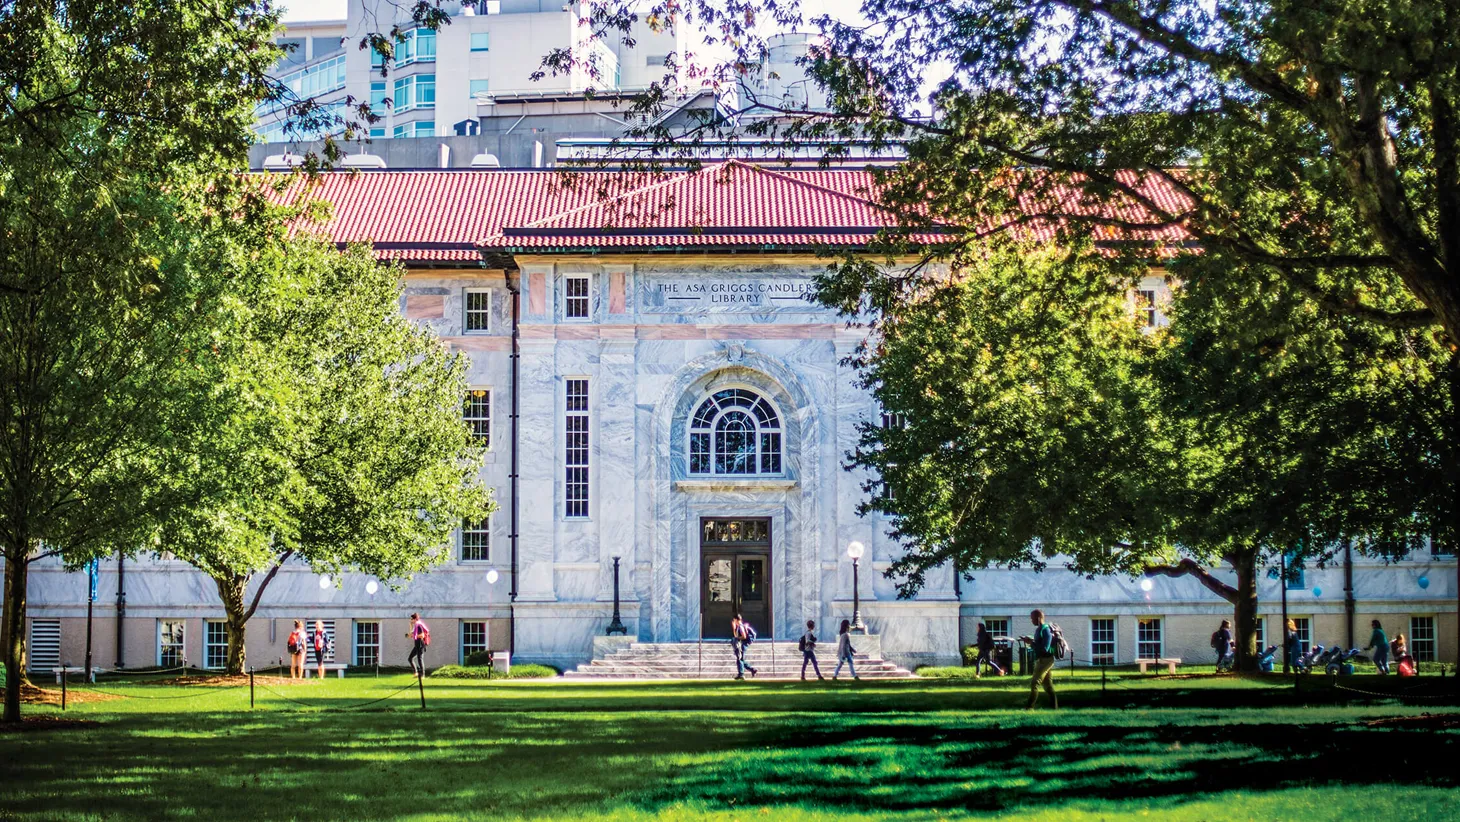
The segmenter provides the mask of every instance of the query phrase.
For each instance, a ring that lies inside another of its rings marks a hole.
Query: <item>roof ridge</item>
[[[542,217],[518,228],[527,228],[544,227],[540,224],[561,219],[620,200],[634,194],[643,194],[663,187],[681,182],[689,178],[726,165],[734,160],[705,166],[694,173],[668,172],[671,176],[666,179],[617,194],[607,199],[596,199],[592,202]]]

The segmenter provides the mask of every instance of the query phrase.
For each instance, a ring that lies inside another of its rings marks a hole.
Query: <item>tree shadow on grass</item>
[[[1253,792],[1316,784],[1456,784],[1436,766],[1460,756],[1460,732],[1304,722],[1300,711],[1241,712],[1242,724],[1221,724],[1226,711],[1069,711],[1061,713],[758,713],[750,711],[566,711],[521,713],[393,709],[360,713],[300,712],[129,714],[96,726],[59,733],[0,736],[0,806],[16,818],[70,818],[100,811],[113,818],[366,819],[434,813],[449,817],[589,815],[624,806],[652,812],[673,806],[768,809],[811,806],[828,811],[998,810],[1030,805],[1059,806],[1077,799],[1166,798],[1177,802],[1233,787]]]

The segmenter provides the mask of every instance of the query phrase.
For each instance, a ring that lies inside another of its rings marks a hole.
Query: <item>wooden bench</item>
[[[66,667],[56,667],[51,669],[55,677],[56,684],[61,684],[63,675],[76,674],[84,673],[85,669],[84,666],[70,666]],[[104,672],[103,668],[92,666],[89,678],[90,682],[95,683],[97,673]]]
[[[333,671],[337,673],[338,678],[342,679],[346,668],[347,664],[343,662],[326,662],[322,664],[325,671]],[[305,666],[304,672],[306,680],[312,674],[318,672],[320,666],[319,663],[310,663]]]
[[[1135,661],[1141,674],[1147,673],[1148,666],[1157,665],[1162,665],[1166,666],[1168,673],[1173,675],[1177,673],[1177,666],[1183,661],[1179,658],[1161,658],[1157,659],[1139,659]]]

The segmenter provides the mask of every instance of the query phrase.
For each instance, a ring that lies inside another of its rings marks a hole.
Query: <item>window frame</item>
[[[1118,617],[1090,617],[1089,622],[1088,659],[1090,664],[1107,666],[1117,664],[1119,647],[1118,638]],[[1097,640],[1097,628],[1096,623],[1108,623],[1108,640],[1103,638]],[[1096,649],[1097,644],[1104,645],[1109,644],[1109,652],[1105,653]],[[1101,662],[1100,657],[1108,657],[1108,661]]]
[[[1158,324],[1159,315],[1156,302],[1157,291],[1153,289],[1138,288],[1134,290],[1136,309],[1145,315],[1144,328],[1156,328]]]
[[[353,624],[352,664],[358,667],[373,667],[378,666],[382,657],[382,640],[381,623],[377,620],[355,620]],[[374,629],[374,642],[362,642],[361,629],[368,627]],[[373,662],[362,661],[360,653],[362,649],[370,649],[373,648],[375,657]]]
[[[490,31],[488,30],[470,32],[469,45],[469,51],[473,53],[484,53],[490,51]],[[478,47],[478,37],[481,38],[484,44]]]
[[[176,619],[158,618],[156,624],[156,663],[159,668],[172,668],[187,664],[186,645],[187,628],[185,619]],[[179,634],[176,643],[164,643],[165,632],[163,628],[167,625],[177,625]],[[166,663],[167,656],[166,649],[176,647],[176,655],[175,664],[170,665]]]
[[[468,84],[468,97],[469,101],[476,101],[479,95],[490,95],[490,83],[489,79],[469,79]],[[479,89],[478,84],[482,84]]]
[[[462,290],[462,327],[464,335],[491,333],[492,327],[493,290],[489,288],[477,288],[469,287]],[[472,301],[474,297],[485,297],[485,306],[473,307]],[[473,327],[473,321],[474,316],[482,322],[481,327]]]
[[[471,429],[472,444],[484,449],[490,449],[492,437],[492,388],[488,386],[474,386],[467,389],[467,395],[463,398],[462,419]],[[484,406],[484,413],[474,414],[474,410],[480,410]],[[474,401],[477,406],[477,409],[473,409]]]
[[[1012,630],[1012,617],[990,617],[986,616],[981,618],[977,621],[983,622],[991,637],[996,639],[1003,638],[1010,638],[1010,634]],[[991,623],[1003,623],[1003,632],[996,631]]]
[[[465,519],[458,531],[458,558],[460,563],[491,563],[491,514],[476,523],[476,527],[467,527],[473,523]],[[480,549],[483,553],[478,557],[467,557],[468,534],[479,536],[484,539],[480,545],[473,545],[473,549]]]
[[[1290,614],[1288,618],[1295,623],[1295,631],[1299,640],[1299,654],[1305,654],[1312,648],[1312,618],[1308,616],[1295,616]],[[1286,625],[1283,630],[1286,632]]]
[[[402,77],[396,77],[393,86],[392,107],[395,114],[418,110],[436,109],[436,97],[435,92],[436,74],[415,74]],[[425,86],[429,86],[430,100],[424,100]],[[417,122],[409,125],[419,125]]]
[[[1433,662],[1437,660],[1438,648],[1438,625],[1434,614],[1416,614],[1409,617],[1408,651],[1416,662]],[[1416,625],[1416,620],[1428,620],[1427,637],[1421,638]],[[1426,650],[1421,652],[1422,644]]]
[[[459,663],[464,665],[469,654],[481,651],[490,652],[490,627],[489,620],[481,619],[477,620],[460,620],[458,635],[459,640],[458,647]],[[480,642],[472,642],[469,647],[468,640],[468,626],[480,626]]]
[[[203,626],[203,668],[207,670],[220,670],[227,667],[227,633],[226,620],[216,619],[204,619]],[[221,631],[221,642],[216,641],[212,631],[215,627]],[[216,650],[220,657],[220,664],[214,665],[212,655]]]
[[[905,429],[907,425],[907,414],[899,412],[888,413],[884,408],[880,412],[880,426],[882,430],[899,429]],[[879,478],[878,494],[880,499],[891,501],[896,501],[896,487],[894,483],[888,480],[885,472]],[[897,468],[896,463],[889,463],[887,467],[892,470]]]
[[[782,421],[785,416],[770,397],[756,388],[739,384],[719,386],[699,399],[685,425],[685,476],[697,478],[781,478],[786,477],[786,429]],[[733,413],[747,417],[753,430],[750,443],[752,450],[751,471],[739,472],[722,471],[725,432],[720,425]],[[705,470],[696,470],[696,456],[704,459]],[[765,470],[769,461],[774,462],[775,470]],[[746,396],[722,397],[733,394]],[[742,403],[751,397],[748,405]]]
[[[1165,658],[1165,647],[1164,616],[1143,616],[1137,618],[1136,627],[1136,660]],[[1154,641],[1142,638],[1142,631],[1150,624],[1155,624],[1156,638],[1153,643],[1157,646],[1157,653],[1150,655],[1143,653]]]
[[[582,323],[591,322],[592,318],[592,306],[593,290],[592,275],[585,273],[564,273],[562,286],[563,302],[562,318],[564,322]],[[580,281],[584,284],[584,292],[582,296],[571,296],[569,283]],[[574,302],[582,300],[583,312],[582,316],[570,314],[570,307]]]
[[[593,405],[591,380],[585,376],[564,377],[563,458],[563,519],[585,520],[590,518],[592,497],[592,442],[591,417]],[[574,383],[582,383],[582,394],[574,392]],[[575,407],[580,396],[582,408]],[[574,492],[581,488],[581,498]]]

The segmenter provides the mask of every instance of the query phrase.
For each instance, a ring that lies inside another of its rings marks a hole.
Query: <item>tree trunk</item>
[[[1234,626],[1237,655],[1236,660],[1237,671],[1255,673],[1258,669],[1257,656],[1263,649],[1256,647],[1258,597],[1257,574],[1257,550],[1244,550],[1229,557],[1237,576]]]
[[[21,721],[20,698],[21,683],[26,674],[25,667],[25,634],[24,623],[28,566],[25,551],[7,551],[5,570],[4,621],[7,631],[4,650],[4,661],[6,669],[4,721],[8,723]]]
[[[214,577],[224,607],[227,644],[226,675],[240,675],[245,672],[246,656],[245,644],[246,624],[249,615],[245,613],[244,595],[248,579],[246,576]]]

